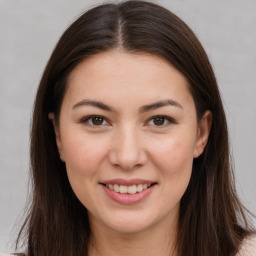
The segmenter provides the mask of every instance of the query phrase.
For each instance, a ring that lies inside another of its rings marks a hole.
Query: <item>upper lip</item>
[[[108,180],[100,182],[102,184],[113,184],[130,186],[131,185],[147,184],[151,184],[156,183],[155,181],[142,179],[110,179],[112,180]]]

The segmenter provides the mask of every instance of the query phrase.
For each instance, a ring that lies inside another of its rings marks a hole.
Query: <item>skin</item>
[[[90,255],[163,255],[176,255],[174,248],[176,238],[180,201],[188,185],[191,175],[193,159],[199,156],[203,151],[206,145],[211,125],[211,113],[207,110],[199,124],[197,120],[195,105],[189,90],[189,86],[184,76],[169,63],[161,58],[147,54],[136,54],[126,53],[120,50],[115,50],[97,54],[79,64],[72,72],[61,108],[59,121],[57,126],[53,113],[48,116],[53,120],[56,136],[56,140],[61,159],[65,162],[70,183],[77,197],[88,210],[93,237]],[[140,202],[130,205],[122,205],[112,200],[105,192],[100,182],[118,178],[129,180],[137,178],[151,180],[157,183],[150,194]],[[168,105],[141,112],[142,107],[164,100],[176,101],[176,105]],[[80,103],[84,100],[92,100],[103,103],[111,108],[111,112],[95,106]],[[87,119],[91,115],[98,115],[105,118],[96,123],[94,119]],[[157,115],[161,116],[159,120],[153,117]],[[161,117],[166,115],[171,121]]]

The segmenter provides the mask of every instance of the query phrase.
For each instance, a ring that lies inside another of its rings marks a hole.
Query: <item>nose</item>
[[[113,134],[113,138],[111,144],[111,148],[109,152],[109,158],[108,156],[109,161],[113,166],[118,167],[124,170],[132,170],[140,167],[144,165],[147,161],[147,155],[146,151],[143,147],[142,139],[139,131],[134,128],[127,126],[119,130]]]

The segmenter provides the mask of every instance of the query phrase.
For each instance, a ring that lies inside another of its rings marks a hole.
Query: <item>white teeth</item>
[[[128,187],[124,185],[120,185],[120,187],[119,192],[122,193],[127,193],[128,189]]]
[[[138,185],[137,186],[137,192],[139,192],[143,191],[143,186],[144,185],[140,184]]]
[[[117,192],[121,191],[120,190],[119,185],[115,184],[114,184],[113,188],[114,186],[114,191]]]
[[[106,184],[106,188],[107,187],[111,190],[119,193],[126,194],[134,194],[140,192],[141,192],[151,186],[151,184],[142,184],[126,186],[127,185],[110,184]]]
[[[130,194],[134,194],[137,192],[137,188],[136,185],[131,185],[133,186],[128,186],[128,193]]]

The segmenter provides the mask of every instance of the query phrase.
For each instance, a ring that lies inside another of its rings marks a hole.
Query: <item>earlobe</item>
[[[212,122],[212,112],[208,110],[204,113],[204,114],[200,121],[198,125],[198,130],[196,143],[194,151],[194,158],[196,158],[200,156],[203,152],[207,144],[208,138],[210,133]]]
[[[56,123],[55,115],[54,113],[50,113],[49,112],[48,117],[52,122],[55,134],[56,142],[58,150],[60,157],[61,160],[64,161],[63,149],[61,139],[59,128],[59,127]]]

